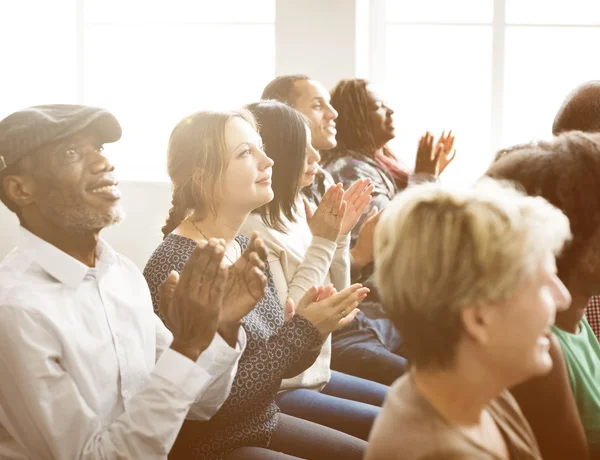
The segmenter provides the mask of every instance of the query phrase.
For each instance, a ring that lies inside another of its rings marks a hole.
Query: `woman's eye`
[[[246,150],[242,152],[241,151],[240,157],[247,156],[247,155],[251,155],[253,153],[248,149]]]

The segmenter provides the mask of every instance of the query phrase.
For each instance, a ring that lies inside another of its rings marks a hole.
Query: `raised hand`
[[[437,167],[437,159],[434,154],[433,149],[433,137],[428,130],[419,140],[415,166],[415,173],[422,173],[435,175]]]
[[[258,236],[258,232],[253,232],[250,243],[239,259],[227,269],[228,275],[226,284],[221,317],[221,326],[224,330],[228,328],[234,328],[237,332],[237,327],[241,322],[242,318],[248,314],[265,294],[267,279],[264,273],[266,266],[267,252],[262,241]]]
[[[331,187],[327,190],[315,212],[313,213],[307,199],[304,200],[306,215],[309,227],[313,236],[321,237],[335,242],[340,234],[346,211],[346,203],[344,200],[344,193],[341,183]]]
[[[438,158],[437,171],[437,175],[440,175],[455,157],[456,151],[454,148],[454,137],[452,134],[452,129],[447,133],[444,131],[437,144],[435,149],[437,153]]]
[[[227,281],[227,271],[221,263],[224,255],[224,248],[216,239],[211,239],[208,243],[204,241],[198,244],[180,275],[174,271],[170,273],[167,279],[161,286],[160,314],[175,337],[170,347],[195,361],[198,357],[210,344],[218,327],[223,303],[223,289]]]
[[[316,327],[325,339],[331,332],[348,324],[354,319],[359,312],[357,305],[367,296],[369,289],[364,287],[360,284],[355,284],[337,293],[331,287],[325,288],[328,291],[321,291],[315,286],[311,287],[300,301],[295,309],[295,314],[305,317],[309,321]]]
[[[355,263],[361,266],[364,266],[370,263],[374,260],[374,232],[382,213],[380,213],[377,207],[373,207],[361,225],[355,245],[351,250],[352,257]]]
[[[454,159],[455,153],[454,146],[454,137],[449,131],[447,135],[445,130],[434,147],[434,138],[428,130],[425,135],[420,138],[417,152],[415,168],[415,173],[424,173],[439,176],[447,166]]]
[[[371,200],[371,194],[374,188],[369,178],[357,180],[343,195],[343,199],[346,203],[346,212],[342,224],[340,234],[345,235],[351,232],[357,223]]]

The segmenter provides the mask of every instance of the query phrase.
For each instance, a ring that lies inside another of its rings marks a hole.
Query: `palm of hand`
[[[453,147],[454,143],[454,139],[452,136],[448,136],[448,137],[440,139],[439,144],[439,149],[437,165],[437,175],[440,175],[451,162],[454,158],[456,152]]]

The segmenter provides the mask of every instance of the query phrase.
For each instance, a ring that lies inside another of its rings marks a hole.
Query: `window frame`
[[[531,27],[542,28],[600,28],[600,23],[592,24],[565,23],[561,24],[551,23],[511,23],[507,21],[506,9],[508,0],[493,0],[492,15],[491,23],[483,22],[452,22],[430,21],[388,21],[386,17],[386,0],[371,0],[370,7],[370,68],[370,79],[381,88],[386,88],[385,62],[386,48],[386,29],[387,25],[414,26],[437,26],[478,27],[482,25],[490,25],[492,30],[491,70],[490,133],[490,152],[496,152],[505,145],[504,140],[505,84],[506,32],[509,28]]]

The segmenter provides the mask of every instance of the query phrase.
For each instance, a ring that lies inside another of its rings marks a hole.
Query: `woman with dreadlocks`
[[[451,133],[443,134],[435,145],[433,136],[427,132],[420,140],[414,173],[391,152],[387,144],[394,136],[393,112],[381,99],[371,84],[365,80],[352,78],[339,81],[331,93],[331,104],[339,114],[336,120],[337,134],[337,145],[333,149],[321,152],[321,165],[332,174],[334,181],[346,187],[359,179],[369,178],[373,188],[372,199],[358,224],[352,232],[351,245],[362,258],[352,257],[352,280],[367,286],[371,289],[370,294],[361,306],[361,315],[348,327],[335,331],[332,343],[332,369],[345,373],[391,385],[406,369],[402,340],[398,331],[383,309],[372,281],[373,267],[373,234],[382,209],[393,199],[396,194],[407,187],[409,181],[426,180],[437,177],[454,158],[453,144],[454,139]],[[388,356],[388,366],[382,367],[374,357]]]
[[[394,111],[386,105],[370,83],[363,79],[350,78],[339,81],[331,92],[331,104],[339,114],[336,120],[337,134],[337,146],[327,152],[321,152],[322,160],[321,164],[331,173],[336,183],[341,182],[345,188],[359,179],[370,178],[374,187],[373,196],[368,213],[374,208],[383,209],[396,194],[407,186],[413,173],[431,177],[438,177],[454,157],[453,143],[454,139],[450,132],[443,134],[435,145],[433,136],[428,132],[420,139],[414,172],[392,153],[387,145],[396,135],[392,116]],[[352,237],[352,245],[356,242],[361,223],[355,227]]]

